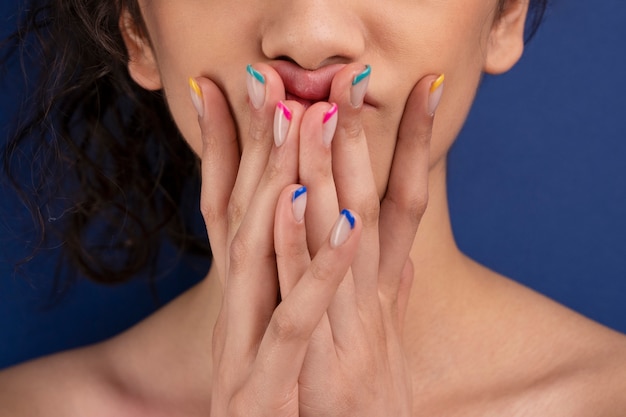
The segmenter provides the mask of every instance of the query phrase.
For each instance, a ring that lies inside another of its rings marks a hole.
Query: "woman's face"
[[[188,77],[204,76],[210,78],[220,86],[230,104],[239,130],[244,132],[249,112],[246,85],[246,64],[288,60],[307,70],[315,70],[328,65],[358,62],[372,66],[369,88],[370,105],[364,108],[363,121],[368,140],[375,177],[380,191],[384,190],[393,154],[398,127],[408,95],[418,80],[427,75],[444,73],[446,77],[444,96],[437,112],[431,151],[431,168],[442,161],[465,119],[483,71],[504,72],[517,61],[523,47],[523,24],[527,6],[523,0],[510,0],[499,18],[497,0],[273,0],[269,1],[251,0],[139,0],[150,43],[143,44],[143,54],[133,54],[133,42],[141,42],[135,37],[126,37],[131,55],[130,73],[139,83],[149,89],[164,88],[171,112],[183,135],[197,154],[201,147],[197,116],[189,98]]]

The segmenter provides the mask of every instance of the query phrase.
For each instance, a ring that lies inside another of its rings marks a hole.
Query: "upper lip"
[[[285,87],[286,92],[305,100],[316,101],[326,100],[330,94],[330,90],[333,78],[346,64],[331,64],[312,71],[304,69],[293,63],[286,61],[275,61],[270,64],[277,72],[282,79]]]

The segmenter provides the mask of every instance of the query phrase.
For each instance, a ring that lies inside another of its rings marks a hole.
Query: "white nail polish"
[[[295,191],[294,192],[292,198],[292,207],[293,213],[295,220],[299,223],[303,221],[305,213],[307,201],[307,188],[303,186]]]
[[[265,79],[262,74],[257,71],[249,64],[247,67],[247,75],[246,79],[248,94],[251,102],[254,108],[258,110],[263,106],[265,99]]]
[[[345,243],[354,228],[355,224],[355,218],[349,210],[344,209],[340,214],[339,218],[335,224],[331,233],[330,242],[332,248],[336,248],[340,246]]]
[[[338,119],[338,109],[337,105],[333,103],[331,108],[325,113],[323,121],[322,134],[322,138],[323,142],[326,147],[330,147],[336,130]]]
[[[291,119],[292,119],[292,114],[288,107],[281,101],[277,104],[274,119],[274,138],[276,146],[279,147],[283,144],[286,138],[288,131]]]
[[[432,83],[428,100],[428,110],[430,115],[434,116],[436,110],[442,97],[445,77],[443,73]]]

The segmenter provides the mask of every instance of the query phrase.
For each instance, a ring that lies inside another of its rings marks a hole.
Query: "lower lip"
[[[323,100],[316,100],[316,101],[305,99],[287,92],[286,95],[286,100],[292,100],[302,104],[305,109],[309,108],[312,105],[317,102],[325,101]]]
[[[296,101],[297,102],[301,104],[304,108],[305,109],[307,109],[314,104],[318,102],[328,102],[328,99],[324,100],[311,100],[305,99],[287,92],[286,93],[286,100]],[[364,109],[372,106],[368,102],[364,102],[363,107]]]

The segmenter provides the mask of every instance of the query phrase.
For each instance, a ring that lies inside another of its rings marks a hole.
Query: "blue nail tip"
[[[341,216],[342,215],[347,219],[350,224],[351,229],[354,229],[355,223],[355,218],[349,210],[345,209],[344,208],[341,212]]]
[[[307,190],[306,186],[302,186],[304,187],[301,187],[294,192],[292,198],[292,202],[294,201],[307,192]]]
[[[251,75],[258,81],[262,84],[265,84],[265,79],[263,75],[252,67],[253,66],[249,64],[246,69],[249,74]]]
[[[371,67],[370,65],[366,65],[366,67],[364,71],[356,76],[355,77],[352,83],[353,86],[359,83],[364,79],[368,77],[371,73]]]

